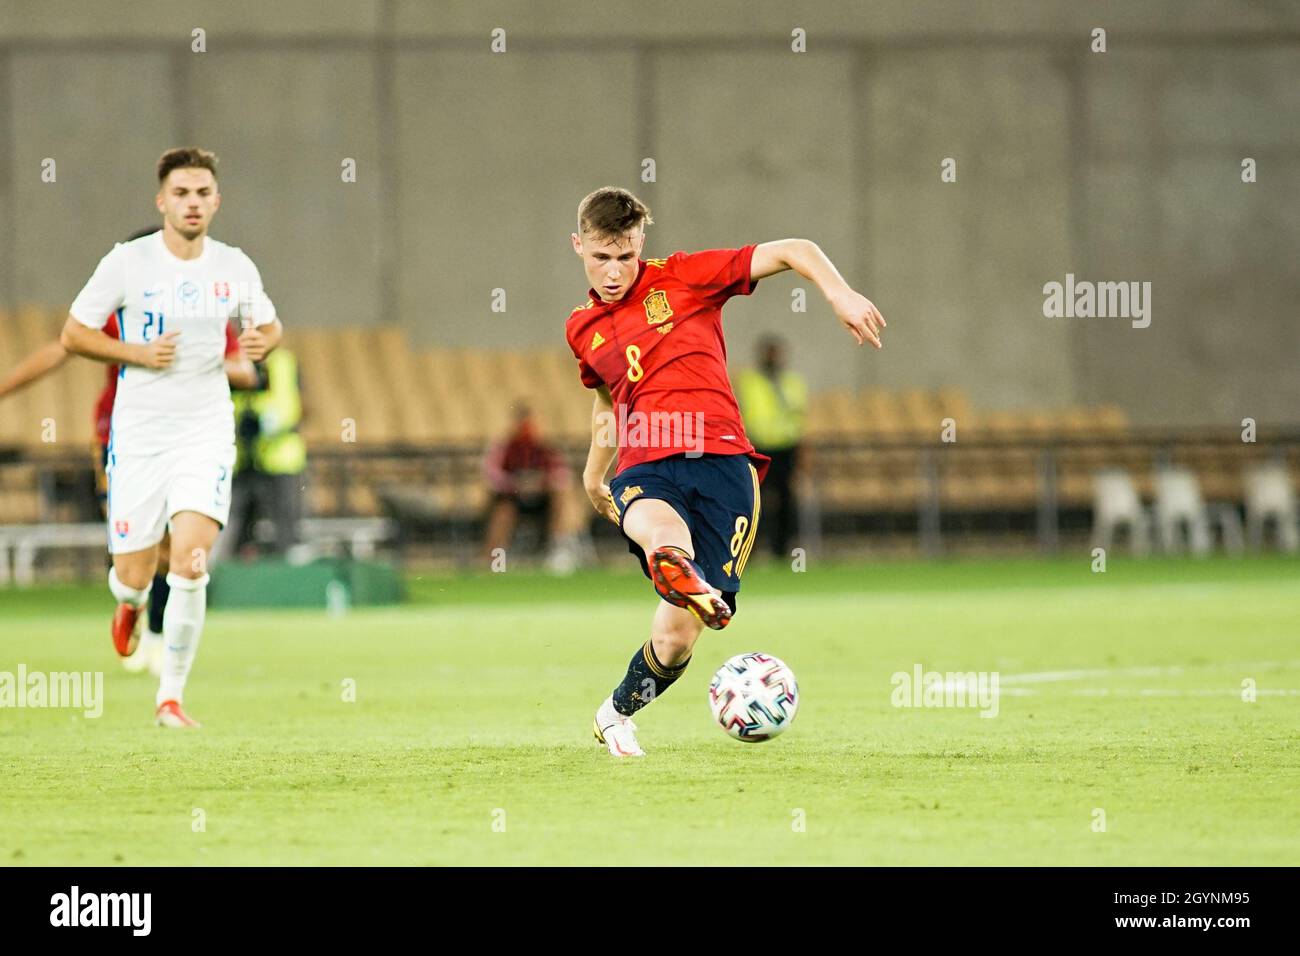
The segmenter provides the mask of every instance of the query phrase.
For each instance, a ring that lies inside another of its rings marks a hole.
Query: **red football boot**
[[[200,723],[189,717],[182,708],[180,703],[175,700],[167,700],[158,706],[155,717],[157,725],[166,727],[175,728],[195,729],[201,727]]]
[[[702,578],[689,558],[679,549],[672,547],[662,547],[653,552],[649,559],[652,580],[659,595],[673,605],[687,609],[708,627],[719,630],[727,626],[732,616],[732,610],[717,590],[713,588]]]
[[[133,654],[138,644],[142,620],[145,610],[144,606],[133,606],[122,602],[117,608],[112,619],[111,634],[114,648],[120,657],[128,657]]]

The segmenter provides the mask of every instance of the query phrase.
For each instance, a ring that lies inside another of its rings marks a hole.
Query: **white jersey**
[[[262,326],[276,320],[275,308],[263,290],[257,266],[239,249],[205,236],[202,254],[191,260],[179,260],[165,247],[162,231],[119,245],[104,257],[69,309],[73,318],[90,328],[102,329],[115,312],[121,341],[141,344],[167,332],[178,332],[176,357],[168,369],[157,371],[137,366],[124,366],[120,369],[113,415],[111,445],[116,455],[151,455],[185,445],[234,444],[233,406],[224,367],[226,327],[231,320]]]

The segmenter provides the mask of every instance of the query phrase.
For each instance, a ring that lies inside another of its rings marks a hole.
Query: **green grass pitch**
[[[1300,846],[1300,563],[1283,559],[1133,562],[1114,555],[1107,573],[1091,573],[1087,555],[1064,560],[825,565],[798,574],[774,565],[751,568],[732,627],[703,634],[687,676],[637,719],[647,759],[616,762],[591,738],[591,716],[643,639],[655,599],[640,574],[602,570],[559,581],[529,572],[413,580],[410,605],[331,618],[322,613],[212,610],[186,702],[205,729],[186,734],[152,726],[153,681],[121,672],[107,638],[110,598],[98,587],[0,591],[0,671],[104,670],[105,713],[96,720],[67,709],[0,709],[0,863],[93,865],[362,864],[918,864],[1294,864]],[[758,746],[735,743],[712,724],[706,702],[707,681],[725,657],[756,648],[784,657],[800,679],[801,711],[786,735]],[[974,709],[893,707],[891,675],[920,665],[935,671],[997,671],[1003,684],[998,716],[989,720]],[[1255,681],[1255,702],[1241,699],[1246,679]]]

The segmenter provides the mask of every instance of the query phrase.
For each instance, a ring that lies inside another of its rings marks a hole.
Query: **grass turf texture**
[[[637,719],[647,760],[615,761],[591,739],[590,718],[643,638],[655,600],[641,575],[604,571],[560,581],[528,572],[411,580],[412,604],[333,618],[306,612],[211,612],[186,705],[207,726],[195,734],[152,727],[154,681],[122,672],[107,637],[111,600],[99,587],[0,592],[0,671],[104,670],[105,712],[96,720],[71,710],[0,709],[0,863],[11,864],[855,864],[1290,864],[1300,857],[1300,647],[1300,564],[1282,559],[1134,562],[1113,556],[1106,574],[1091,573],[1087,556],[1067,561],[816,566],[798,575],[781,566],[751,567],[733,626],[704,634],[685,678]],[[784,737],[758,746],[735,743],[712,724],[704,693],[714,668],[732,654],[753,648],[776,653],[796,670],[802,695],[799,717]],[[982,719],[976,709],[895,708],[890,677],[917,664],[936,671],[999,671],[1004,685],[997,718]],[[1240,699],[1245,678],[1257,682],[1257,702]],[[1106,832],[1093,832],[1095,807],[1106,813]],[[355,681],[356,702],[342,700],[347,679]],[[1084,671],[1021,681],[1018,675]]]

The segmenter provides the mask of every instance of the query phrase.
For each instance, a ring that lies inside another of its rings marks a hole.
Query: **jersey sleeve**
[[[241,251],[240,254],[244,261],[244,273],[239,286],[239,303],[238,316],[241,322],[250,321],[255,326],[269,325],[277,319],[275,307],[264,289],[259,270],[249,257]]]
[[[604,384],[603,380],[600,376],[587,361],[581,349],[575,345],[571,338],[567,338],[568,344],[578,363],[580,380],[587,389],[595,389]]]
[[[592,389],[597,388],[604,384],[603,380],[599,375],[583,358],[579,357],[578,362],[580,379],[585,387]]]
[[[226,335],[224,357],[228,358],[239,357],[241,350],[238,338],[230,324],[228,322],[225,326],[225,331]]]
[[[97,330],[103,328],[110,313],[114,313],[125,301],[125,275],[123,246],[119,244],[103,257],[92,275],[74,300],[69,310],[72,317],[85,326]]]
[[[736,295],[749,295],[756,284],[751,278],[751,263],[755,245],[751,244],[738,249],[719,249],[688,253],[677,253],[668,259],[675,273],[704,298],[719,304]]]

